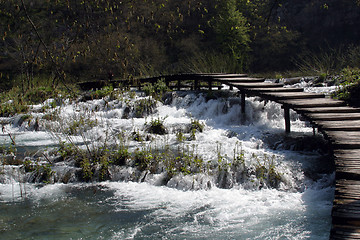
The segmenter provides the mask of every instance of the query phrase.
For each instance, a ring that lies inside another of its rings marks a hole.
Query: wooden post
[[[181,86],[180,88],[181,84],[181,81],[179,80],[177,80],[177,87],[179,92],[181,88]]]
[[[210,80],[208,80],[208,87],[211,92],[212,89],[212,81]]]
[[[245,98],[246,96],[244,91],[242,91],[241,94],[241,112],[244,113],[245,113]]]
[[[290,111],[289,107],[288,107],[284,105],[283,107],[284,111],[285,125],[285,131],[286,133],[290,133]]]
[[[200,90],[199,86],[199,82],[196,78],[196,80],[194,80],[194,89],[196,90]]]

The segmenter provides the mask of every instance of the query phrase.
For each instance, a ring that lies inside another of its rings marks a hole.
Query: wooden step
[[[247,74],[233,74],[217,73],[208,73],[204,74],[197,74],[200,76],[207,77],[211,77],[215,79],[220,78],[244,78],[248,76]]]
[[[245,89],[245,92],[248,93],[252,94],[254,93],[256,94],[261,92],[265,93],[270,92],[303,92],[303,88],[293,88],[277,87],[273,88],[269,87],[270,88],[249,88]]]
[[[303,92],[264,92],[260,94],[261,96],[265,97],[270,100],[275,101],[281,100],[302,99],[322,98],[326,97],[325,96],[324,94],[320,94]]]
[[[355,159],[360,161],[360,149],[353,150],[345,149],[341,149],[337,150],[334,150],[333,153],[334,157],[338,158],[352,160],[350,159]],[[360,162],[359,163],[360,165]]]
[[[286,105],[290,108],[296,108],[294,109],[303,108],[310,108],[329,107],[337,107],[344,106],[345,104],[345,102],[328,98],[315,98],[313,99],[301,99],[287,100],[279,101],[283,104]]]
[[[356,229],[352,229],[342,225],[334,225],[332,229],[331,228],[330,239],[333,240],[340,240],[349,239],[360,240],[360,231],[359,233]]]
[[[232,86],[236,87],[241,90],[242,89],[246,90],[248,88],[282,88],[283,86],[283,84],[269,83],[263,82],[259,82],[261,83],[231,83]]]
[[[320,130],[325,131],[360,131],[360,120],[356,120],[338,121],[323,121],[319,120],[321,121],[314,121],[314,123],[318,126]]]
[[[360,109],[346,106],[339,106],[335,107],[329,106],[331,107],[323,107],[311,108],[303,108],[295,107],[294,110],[300,113],[356,113],[360,112]]]
[[[329,139],[336,140],[342,140],[346,141],[355,140],[359,140],[360,142],[360,131],[324,131],[324,133]],[[360,154],[360,151],[359,152]]]
[[[216,77],[214,80],[225,83],[260,83],[265,81],[265,79],[263,78],[250,78],[246,77],[238,78],[221,78]]]
[[[311,119],[316,120],[336,121],[347,120],[360,120],[360,112],[356,113],[304,113],[305,116]]]

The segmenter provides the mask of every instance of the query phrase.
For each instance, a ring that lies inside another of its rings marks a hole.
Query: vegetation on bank
[[[142,1],[68,1],[30,1],[0,0],[0,19],[2,23],[0,46],[0,117],[9,117],[22,114],[21,121],[38,123],[39,119],[33,119],[28,113],[31,107],[48,99],[54,99],[39,111],[46,112],[42,120],[51,121],[59,120],[56,111],[47,111],[61,105],[65,98],[78,99],[77,82],[85,80],[108,80],[119,78],[132,80],[138,76],[150,76],[167,73],[188,72],[264,72],[286,71],[319,76],[318,83],[336,84],[339,88],[332,96],[344,100],[350,104],[359,106],[360,80],[360,48],[355,40],[341,44],[334,42],[321,46],[312,45],[306,34],[282,19],[278,14],[287,1],[218,0],[214,1],[193,0],[187,1],[162,0]],[[81,176],[84,181],[108,180],[111,166],[131,166],[142,172],[158,173],[165,170],[168,180],[175,175],[215,171],[225,174],[239,169],[251,171],[250,166],[245,166],[244,153],[234,148],[234,157],[231,163],[221,153],[219,145],[217,166],[210,165],[198,156],[196,148],[190,144],[205,127],[194,118],[186,131],[177,131],[176,136],[179,145],[178,149],[171,149],[166,143],[162,149],[145,146],[131,152],[126,141],[133,140],[142,143],[151,140],[151,135],[166,135],[168,131],[164,124],[165,119],[152,119],[144,125],[145,136],[138,131],[130,133],[129,139],[120,134],[115,145],[111,145],[105,140],[99,145],[86,145],[82,148],[73,143],[61,143],[57,153],[66,161],[75,160],[75,166],[81,169]],[[142,88],[148,98],[135,100],[124,111],[123,118],[138,118],[150,115],[163,94],[169,90],[163,80],[153,84],[147,84]],[[267,156],[252,156],[257,163],[253,170],[257,178],[272,187],[277,187],[282,177],[276,170],[274,160]],[[26,159],[22,164],[26,172],[32,172],[40,182],[50,182],[54,173],[51,169],[52,162],[48,159],[43,163]],[[85,129],[95,127],[97,122],[86,117],[79,117],[62,129],[64,134],[84,136]],[[84,101],[92,99],[107,99],[104,103],[121,97],[122,92],[107,86],[102,89],[89,92],[80,99]],[[1,147],[0,152],[3,156],[2,164],[14,163],[10,155],[16,155],[16,143],[10,134],[12,142],[11,147]],[[359,8],[355,0],[352,7]],[[327,10],[321,5],[325,15]]]
[[[343,69],[338,77],[337,81],[339,82],[337,91],[333,93],[332,97],[337,98],[345,101],[349,104],[355,106],[360,107],[360,69],[356,68],[346,68],[344,69]]]
[[[41,121],[42,130],[48,129],[59,142],[59,146],[43,152],[39,152],[32,156],[17,156],[16,139],[9,134],[13,142],[7,148],[5,144],[0,150],[1,165],[18,165],[23,172],[28,175],[28,181],[44,183],[62,182],[67,184],[76,174],[76,179],[84,181],[102,181],[111,179],[114,169],[129,168],[135,169],[131,179],[138,182],[148,174],[165,174],[162,184],[166,184],[172,177],[201,174],[209,174],[209,176],[219,176],[215,183],[220,187],[229,187],[227,180],[232,178],[236,175],[242,175],[235,181],[244,181],[252,175],[256,176],[258,187],[278,187],[282,180],[281,174],[277,171],[274,159],[267,156],[260,156],[252,155],[250,159],[245,159],[245,153],[239,142],[234,146],[233,157],[223,153],[221,143],[217,143],[216,159],[207,162],[198,154],[196,142],[197,135],[203,132],[205,125],[198,120],[192,119],[180,129],[170,131],[166,126],[165,122],[166,118],[152,118],[146,121],[142,128],[133,132],[115,131],[110,128],[106,128],[105,135],[101,136],[87,135],[92,128],[100,127],[101,122],[90,113],[97,110],[84,110],[78,114],[74,114],[73,119],[61,119],[58,115],[62,106],[49,104],[49,108],[42,108],[45,117],[52,114],[54,118],[44,117],[36,121]],[[138,109],[137,104],[141,105],[142,99],[154,99],[162,99],[163,92],[158,96],[149,96],[136,101],[130,101],[133,97],[130,90],[125,91],[106,87],[100,90],[92,91],[93,96],[102,96],[104,107],[111,109],[112,103],[123,104],[131,106],[129,112],[123,114],[122,118],[142,118],[152,113],[151,106]],[[57,162],[63,162],[78,169],[75,173],[69,172],[61,176],[54,170]],[[24,121],[28,121],[27,126],[36,125],[31,115],[24,114],[24,120],[17,123],[20,127]],[[165,134],[175,134],[176,143],[169,144],[166,139],[170,138]],[[81,137],[83,143],[79,145],[74,141],[74,137]],[[75,105],[84,98],[78,97],[73,99]],[[252,161],[256,162],[255,166],[247,163]],[[60,95],[50,95],[55,98]],[[133,147],[135,140],[137,147]],[[6,129],[2,130],[6,134]]]
[[[89,1],[55,0],[42,1],[38,0],[0,0],[1,37],[0,42],[0,90],[10,89],[14,86],[20,87],[24,95],[29,89],[39,86],[38,79],[44,76],[47,80],[46,86],[56,89],[60,84],[65,86],[79,81],[117,78],[126,79],[144,75],[149,76],[168,73],[189,72],[225,72],[234,73],[245,72],[303,71],[321,74],[330,74],[345,67],[359,67],[358,26],[350,23],[356,22],[359,5],[357,0],[345,1],[337,0],[330,3],[325,0],[297,1],[219,0],[212,1],[198,0],[183,1],[167,0],[123,1],[114,0],[108,1],[93,0]],[[315,19],[330,19],[337,24],[345,24],[346,34],[336,34],[339,30],[320,24],[308,23],[309,15]],[[336,21],[343,18],[341,14],[352,20],[348,22]]]

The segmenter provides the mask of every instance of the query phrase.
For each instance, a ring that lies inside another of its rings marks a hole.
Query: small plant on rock
[[[194,130],[201,132],[203,132],[204,128],[204,124],[202,123],[199,122],[201,121],[194,119],[192,119],[191,122],[191,131]]]
[[[281,179],[281,175],[277,172],[274,161],[275,155],[270,158],[265,154],[263,157],[262,162],[257,156],[253,155],[253,157],[257,162],[257,163],[255,167],[256,177],[263,183],[267,183],[270,187],[277,188],[279,184]]]
[[[158,118],[156,119],[152,119],[149,124],[146,124],[146,129],[149,133],[161,135],[165,135],[167,132],[167,130],[164,124],[164,122],[165,118]]]

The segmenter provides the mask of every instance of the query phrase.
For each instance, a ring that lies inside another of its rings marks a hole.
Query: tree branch
[[[67,87],[64,76],[60,71],[57,64],[54,59],[54,58],[51,53],[51,52],[43,40],[38,31],[37,28],[34,23],[31,19],[29,15],[26,7],[24,3],[24,0],[21,0],[22,5],[27,19],[29,23],[30,23],[38,38],[40,42],[44,47],[46,51],[50,57],[51,61],[55,67],[56,74],[61,80],[63,84],[66,88],[67,90],[72,91],[71,89]]]

